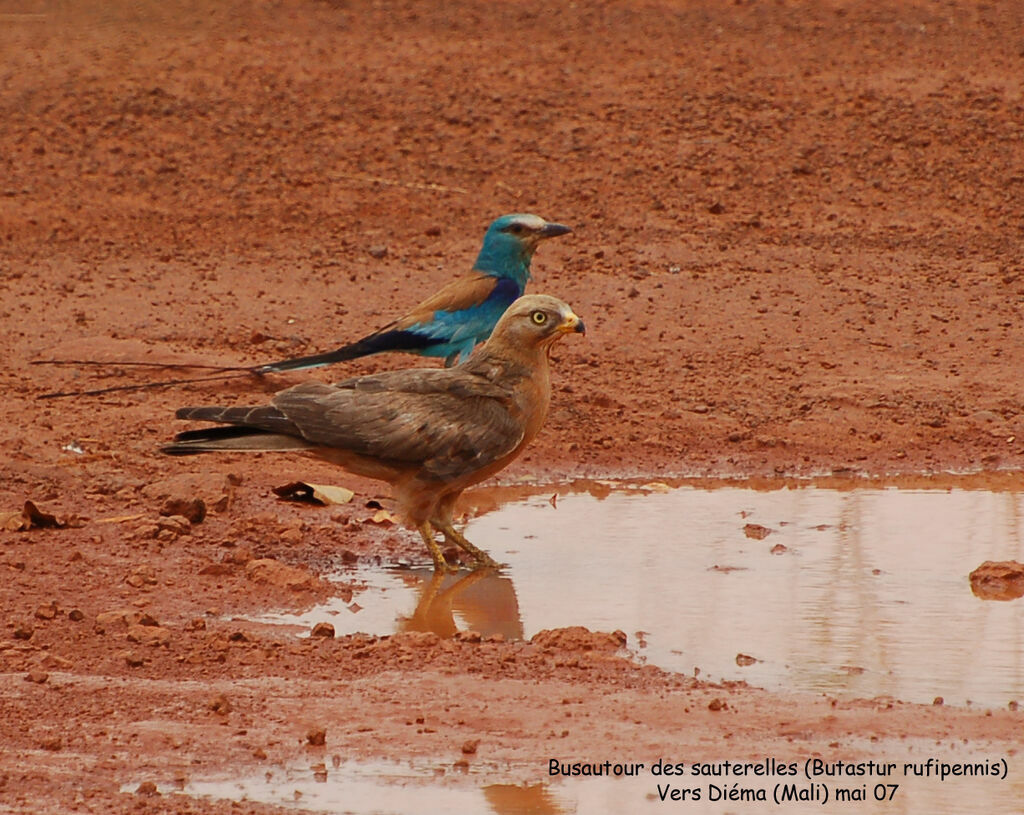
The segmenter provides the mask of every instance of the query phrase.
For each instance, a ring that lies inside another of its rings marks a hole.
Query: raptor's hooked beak
[[[569,312],[563,319],[559,327],[560,333],[577,333],[586,334],[586,329],[584,323],[575,313]]]
[[[538,236],[542,239],[556,237],[570,233],[573,231],[570,227],[557,223],[547,223],[540,231]]]

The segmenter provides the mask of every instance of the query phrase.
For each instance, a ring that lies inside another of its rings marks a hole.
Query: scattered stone
[[[157,785],[151,781],[146,781],[141,783],[136,790],[136,794],[151,797],[160,795]]]
[[[226,716],[232,711],[232,705],[225,695],[221,694],[212,699],[208,704],[208,709],[220,716]]]
[[[453,638],[457,641],[469,643],[473,644],[480,643],[482,639],[482,635],[476,631],[469,630],[467,631],[457,631]]]
[[[143,564],[138,566],[129,573],[125,580],[128,585],[137,588],[148,586],[156,585],[158,581],[156,575],[155,568],[149,564]]]
[[[986,561],[969,574],[972,592],[981,599],[988,600],[1010,601],[1024,596],[1024,564],[1014,561],[997,562],[993,561]]]
[[[41,748],[48,751],[55,752],[59,751],[63,748],[62,738],[54,736],[43,740],[40,744]]]
[[[933,699],[932,705],[936,706],[940,706],[944,705],[944,699],[942,696],[938,696]]]
[[[757,663],[759,660],[749,655],[738,653],[735,658],[736,664],[741,667],[746,667]]]
[[[627,640],[627,635],[619,629],[613,632],[592,632],[583,626],[573,626],[564,628],[543,630],[534,635],[530,640],[532,644],[548,650],[573,651],[598,651],[613,652],[625,647]]]
[[[129,626],[137,624],[141,618],[141,613],[132,608],[122,608],[101,613],[96,617],[95,628],[96,633],[103,634],[110,630],[117,628],[122,628],[127,629]]]
[[[161,517],[156,523],[159,538],[161,532],[168,532],[174,537],[189,535],[191,534],[191,521],[187,517],[180,515],[172,515],[165,517]]]
[[[771,555],[780,555],[785,553],[789,551],[787,547],[780,543],[776,544],[769,550]]]
[[[312,628],[311,636],[316,637],[331,638],[335,638],[335,629],[332,624],[325,622],[319,622]]]
[[[246,574],[249,580],[256,582],[297,591],[309,590],[314,587],[315,578],[303,569],[289,566],[271,558],[264,558],[250,561],[246,566]]]
[[[131,651],[126,651],[122,653],[126,663],[130,667],[142,667],[145,663],[145,659],[142,657]]]
[[[59,612],[59,608],[55,602],[51,601],[49,604],[41,605],[35,610],[35,618],[42,620],[51,620],[55,619]]]
[[[157,524],[151,520],[143,520],[134,528],[134,537],[141,539],[157,538],[161,531]]]
[[[224,562],[237,565],[245,565],[254,559],[253,553],[248,549],[244,547],[239,547],[225,554]]]
[[[80,609],[76,608],[71,610],[68,614],[68,619],[72,621],[77,622],[84,620],[85,616],[83,612]]]
[[[261,748],[256,748],[252,753],[253,758],[260,760],[265,760],[267,757],[267,753]]]
[[[224,562],[219,563],[212,563],[208,564],[199,570],[199,575],[210,576],[221,576],[234,573],[231,565]]]
[[[714,712],[716,712],[727,709],[728,706],[727,703],[718,698],[714,698],[708,705],[708,709]]]
[[[159,622],[150,613],[142,613],[138,620],[138,624],[144,626],[150,626],[155,627],[159,626]]]
[[[306,734],[306,740],[309,746],[324,746],[326,742],[326,731],[322,728],[311,728]]]
[[[27,640],[31,639],[34,633],[34,630],[32,626],[28,624],[18,624],[14,630],[13,635],[16,640]]]
[[[74,667],[74,663],[70,660],[55,654],[47,653],[43,658],[41,663],[43,667],[54,670],[58,670],[67,671]]]
[[[152,647],[166,646],[170,644],[171,635],[168,629],[156,626],[136,624],[129,627],[125,637],[128,641]]]
[[[198,499],[202,500],[206,508],[221,511],[227,507],[234,488],[241,480],[230,475],[226,476],[218,473],[204,472],[202,473],[180,473],[174,476],[154,482],[142,488],[142,494],[154,502],[161,501],[163,507],[175,500],[185,503]]]
[[[201,618],[194,618],[186,625],[186,630],[193,631],[202,631],[206,630],[207,626],[205,619]]]
[[[161,516],[182,516],[192,524],[200,523],[205,519],[207,511],[205,502],[200,498],[187,498],[179,496],[166,498],[159,512]]]
[[[280,541],[286,545],[291,546],[297,545],[301,543],[304,537],[301,528],[297,527],[289,527],[280,533]]]
[[[387,638],[381,638],[381,644],[386,646],[404,648],[431,649],[435,647],[442,641],[440,636],[433,632],[425,631],[408,631],[397,633]]]
[[[743,529],[744,533],[747,538],[758,540],[762,540],[772,533],[773,530],[760,524],[754,524],[750,523],[745,525]]]
[[[480,739],[471,739],[464,742],[461,747],[461,752],[466,755],[471,755],[476,754]]]
[[[34,670],[25,675],[25,681],[31,682],[37,684],[43,684],[47,682],[49,678],[49,674],[44,671]]]
[[[382,259],[388,255],[388,247],[384,245],[373,245],[369,247],[368,252],[370,256],[376,259]]]

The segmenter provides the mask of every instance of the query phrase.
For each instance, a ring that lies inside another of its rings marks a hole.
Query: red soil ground
[[[1021,713],[831,700],[707,685],[633,664],[581,631],[533,643],[452,641],[413,634],[314,641],[224,620],[254,609],[303,606],[344,588],[315,577],[347,558],[423,557],[415,535],[364,523],[380,485],[344,478],[360,499],[340,510],[315,512],[274,500],[270,488],[295,477],[338,483],[339,473],[296,457],[169,460],[156,451],[175,431],[174,407],[199,401],[262,399],[301,376],[40,402],[51,391],[137,381],[136,372],[29,365],[42,357],[255,363],[331,347],[375,328],[469,267],[487,223],[502,212],[527,211],[574,226],[575,234],[540,247],[532,289],[564,297],[587,322],[589,336],[558,348],[552,414],[539,440],[500,480],[690,475],[758,477],[992,471],[1011,489],[1024,458],[1020,309],[1024,296],[1023,7],[1013,4],[882,2],[511,2],[56,3],[0,1],[0,353],[1,510],[18,511],[27,498],[71,525],[0,534],[6,633],[0,640],[0,809],[18,812],[233,812],[230,803],[120,793],[121,785],[142,778],[161,784],[311,759],[308,730],[325,727],[328,754],[542,763],[555,732],[563,759],[698,753],[708,758],[825,755],[845,758],[898,750],[904,739],[961,740],[1010,754],[1020,742]],[[157,526],[167,497],[204,497],[212,510],[202,524]],[[319,373],[325,378],[420,363],[391,356]],[[478,754],[465,756],[460,745],[479,738]]]

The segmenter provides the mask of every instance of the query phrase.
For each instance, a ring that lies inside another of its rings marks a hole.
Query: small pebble
[[[324,746],[326,742],[326,731],[322,728],[311,728],[306,735],[306,741],[311,746]]]

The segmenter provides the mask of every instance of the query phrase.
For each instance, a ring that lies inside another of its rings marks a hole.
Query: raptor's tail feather
[[[216,422],[220,424],[235,426],[227,429],[255,431],[301,436],[297,427],[286,415],[273,405],[228,407],[218,406],[186,407],[177,409],[175,416],[180,419]]]
[[[246,426],[222,426],[182,432],[176,435],[174,443],[161,448],[162,452],[171,455],[189,455],[207,452],[244,451],[273,451],[309,449],[316,446],[297,437]]]

